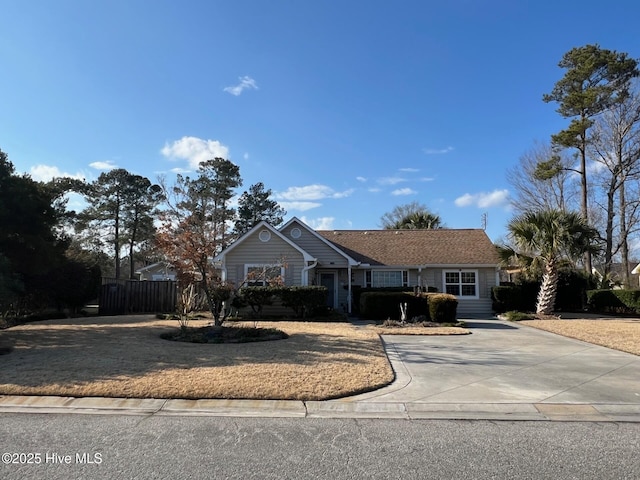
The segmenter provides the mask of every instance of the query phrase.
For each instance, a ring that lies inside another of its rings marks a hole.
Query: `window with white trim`
[[[445,289],[445,292],[463,298],[478,298],[478,272],[474,270],[450,270],[443,272]]]
[[[366,287],[380,288],[385,287],[402,287],[408,285],[408,272],[405,270],[367,270],[365,273],[365,277]]]
[[[267,286],[277,284],[281,284],[284,280],[284,267],[280,265],[266,264],[247,264],[245,267],[245,284],[248,286]]]

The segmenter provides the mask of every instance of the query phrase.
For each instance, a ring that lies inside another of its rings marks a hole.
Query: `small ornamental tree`
[[[156,239],[157,245],[166,258],[176,269],[181,278],[189,278],[193,281],[199,281],[204,293],[216,327],[221,327],[228,313],[224,312],[224,303],[232,297],[233,287],[221,280],[211,261],[227,244],[230,238],[229,225],[234,218],[235,210],[229,206],[235,189],[242,184],[238,166],[220,157],[200,163],[196,179],[177,175],[175,186],[170,187],[161,179],[161,185],[166,203],[165,208],[160,215],[161,222]]]

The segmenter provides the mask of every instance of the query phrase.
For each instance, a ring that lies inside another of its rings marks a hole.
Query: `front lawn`
[[[168,341],[161,338],[162,333],[176,331],[178,327],[176,320],[161,320],[149,315],[113,317],[97,317],[41,321],[17,326],[0,332],[0,340],[13,345],[13,351],[1,357],[0,394],[25,395],[92,396],[143,398],[188,398],[321,400],[346,396],[376,389],[391,382],[394,376],[378,334],[374,329],[361,328],[345,323],[259,322],[259,328],[273,328],[283,331],[289,338],[280,340],[244,343],[195,343]],[[209,320],[191,321],[190,327],[205,326]],[[254,326],[253,322],[236,326]]]

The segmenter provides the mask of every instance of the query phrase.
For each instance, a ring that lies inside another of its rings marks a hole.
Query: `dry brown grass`
[[[530,320],[518,322],[519,323],[572,338],[630,353],[640,356],[640,319],[611,318],[605,319],[599,318],[591,319],[558,319]]]
[[[260,326],[279,328],[290,336],[285,340],[238,344],[196,344],[168,341],[160,338],[161,333],[177,327],[176,320],[159,320],[149,316],[126,316],[43,321],[19,326],[0,332],[0,337],[15,345],[12,353],[0,357],[0,394],[166,398],[284,399],[317,400],[341,397],[378,388],[392,382],[393,374],[377,332],[343,323],[265,322]],[[206,325],[205,320],[193,321],[192,326]]]

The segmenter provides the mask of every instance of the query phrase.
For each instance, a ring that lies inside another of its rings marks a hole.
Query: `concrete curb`
[[[232,400],[212,399],[192,400],[170,399],[132,399],[89,397],[80,398],[47,396],[0,396],[0,413],[132,415],[250,417],[273,418],[350,418],[426,420],[484,420],[507,421],[560,421],[583,422],[625,422],[640,423],[640,404],[605,404],[503,403],[469,403],[447,404],[423,403],[401,403],[349,402],[338,400],[324,401],[264,400]]]

